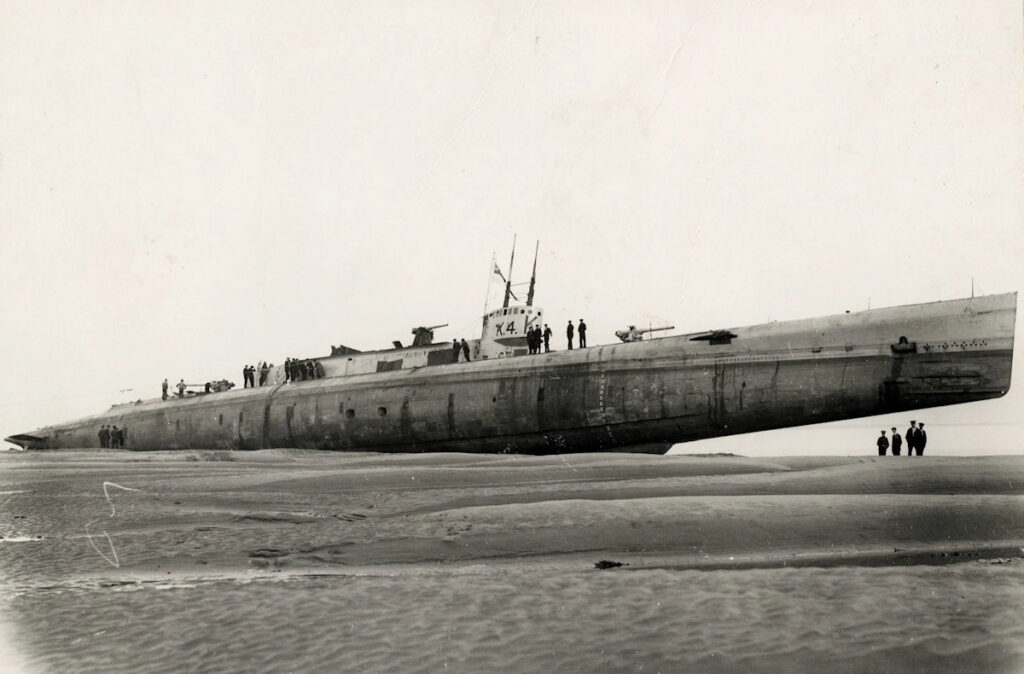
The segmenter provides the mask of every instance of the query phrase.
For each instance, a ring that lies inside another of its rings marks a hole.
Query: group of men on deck
[[[290,358],[285,360],[285,366],[286,382],[296,383],[294,382],[323,378],[325,374],[324,368],[320,362],[312,359],[305,359],[303,360]]]
[[[917,456],[922,456],[927,442],[927,435],[924,429],[924,423],[917,424],[916,420],[910,420],[910,426],[906,432],[907,455],[912,456],[916,452]],[[893,456],[900,456],[902,448],[903,439],[899,434],[896,427],[893,426],[891,447]],[[882,430],[880,436],[877,440],[878,456],[885,456],[890,447],[890,442],[886,435],[886,431]]]
[[[453,362],[459,362],[460,354],[461,353],[464,361],[468,363],[471,359],[471,355],[469,346],[464,337],[461,341],[457,339],[453,339],[452,347],[453,357],[454,358]]]
[[[176,386],[177,390],[177,394],[179,398],[184,398],[187,386],[182,378]],[[168,393],[169,386],[168,381],[165,377],[161,385],[162,393],[162,400],[167,400],[169,396]],[[210,387],[208,383],[206,387]]]
[[[578,323],[578,327],[575,327],[570,319],[566,328],[567,346],[569,350],[573,349],[574,331],[578,336],[578,342],[579,348],[587,348],[587,340],[586,335],[587,327],[583,319],[581,318]]]
[[[256,378],[258,372],[259,377],[259,387],[265,384],[268,373],[273,364],[265,361],[258,367],[251,365],[247,365],[243,367],[243,388],[257,387]]]
[[[527,342],[530,354],[537,354],[541,353],[541,347],[543,344],[544,352],[550,352],[550,338],[553,333],[546,323],[542,329],[539,324],[532,327],[527,330]]]

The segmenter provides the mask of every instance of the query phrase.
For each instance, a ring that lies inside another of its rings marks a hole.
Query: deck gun
[[[621,341],[625,343],[641,341],[644,339],[643,335],[647,333],[674,329],[674,326],[667,326],[655,328],[641,329],[637,329],[635,325],[630,325],[628,330],[619,330],[614,333]]]
[[[412,333],[414,336],[412,346],[422,346],[431,345],[433,342],[433,330],[440,328],[447,327],[449,324],[441,324],[427,327],[420,326],[412,329]]]

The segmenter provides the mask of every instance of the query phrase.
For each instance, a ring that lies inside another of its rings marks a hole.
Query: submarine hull
[[[343,451],[520,453],[535,454],[606,451],[667,452],[673,443],[989,399],[1005,395],[1010,386],[1017,293],[972,298],[888,308],[535,355],[385,371],[224,392],[187,398],[126,404],[85,419],[11,436],[5,440],[31,450],[99,446],[98,431],[103,424],[125,428],[127,450],[304,448]]]

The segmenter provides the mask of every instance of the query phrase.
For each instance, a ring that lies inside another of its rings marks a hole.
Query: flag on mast
[[[509,294],[518,302],[518,298],[510,288],[509,283],[504,276],[495,262],[492,259],[493,267],[493,273],[499,276],[504,283],[505,281]]]

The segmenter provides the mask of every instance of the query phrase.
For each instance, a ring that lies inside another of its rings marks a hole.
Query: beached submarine
[[[270,369],[264,386],[121,404],[97,415],[6,437],[6,441],[26,449],[99,447],[99,428],[115,424],[124,430],[124,447],[129,450],[302,448],[347,451],[399,452],[554,453],[608,451],[665,453],[674,443],[995,398],[1005,395],[1010,387],[1017,293],[909,305],[766,324],[528,355],[526,330],[545,321],[543,310],[533,304],[533,281],[526,303],[510,303],[511,284],[507,281],[504,305],[483,315],[481,337],[468,343],[472,358],[459,357],[450,343],[433,343],[431,331],[419,332],[412,346],[365,352],[343,347],[318,360],[323,377],[287,383],[283,366]]]

